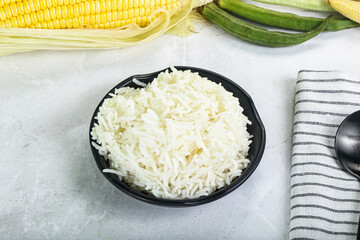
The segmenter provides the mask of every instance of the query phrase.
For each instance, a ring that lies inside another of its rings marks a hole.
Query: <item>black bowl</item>
[[[245,91],[245,90],[229,79],[218,74],[210,71],[198,68],[182,66],[176,66],[175,68],[179,70],[190,70],[193,72],[197,72],[203,77],[207,77],[208,79],[217,83],[221,83],[226,90],[232,92],[234,96],[238,98],[241,106],[244,110],[244,113],[252,123],[252,125],[248,125],[248,132],[253,136],[249,151],[248,157],[250,161],[249,165],[238,178],[233,181],[230,185],[222,188],[207,196],[196,198],[198,199],[173,200],[157,198],[146,193],[137,191],[121,180],[114,174],[102,172],[104,169],[109,168],[109,164],[104,157],[99,154],[98,150],[93,147],[91,143],[92,141],[90,133],[94,125],[98,121],[94,119],[98,112],[100,107],[105,99],[110,97],[109,93],[114,93],[114,89],[128,86],[129,87],[139,88],[139,86],[133,83],[131,79],[135,78],[145,83],[150,83],[153,79],[157,77],[159,73],[168,69],[165,69],[157,72],[132,76],[123,81],[110,90],[98,105],[91,119],[89,135],[91,149],[97,165],[102,174],[117,188],[128,195],[145,202],[153,204],[165,206],[180,207],[200,205],[216,200],[228,194],[245,182],[254,171],[258,165],[262,157],[265,146],[265,129],[253,102],[250,96]]]

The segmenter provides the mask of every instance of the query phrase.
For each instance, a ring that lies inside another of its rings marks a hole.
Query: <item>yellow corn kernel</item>
[[[73,6],[69,5],[71,6],[67,6],[68,12],[67,18],[68,17],[69,18],[73,18],[74,16]]]
[[[76,18],[80,16],[79,6],[76,4],[77,5],[73,5],[73,12],[75,18],[76,16]]]
[[[101,22],[104,23],[108,22],[109,21],[107,17],[107,15],[105,12],[100,14],[101,18]]]
[[[62,29],[66,28],[66,20],[64,19],[60,19],[60,28]]]
[[[6,28],[11,28],[12,27],[11,23],[9,19],[6,19],[4,23],[5,23]]]
[[[28,0],[29,5],[31,12],[35,12],[36,10],[35,5],[33,0]]]
[[[85,16],[84,17],[84,24],[86,25],[90,25],[90,17],[91,16],[87,15]]]
[[[108,0],[107,1],[103,0],[102,3],[102,9],[105,5],[105,9],[108,11],[111,11],[115,9],[112,9],[112,3],[111,5],[112,1]]]
[[[47,26],[47,22],[42,22],[41,24],[41,28],[45,29],[49,28]]]
[[[5,28],[6,27],[4,21],[0,21],[0,28]]]
[[[18,24],[19,22],[19,27],[25,27],[26,26],[24,16],[17,16]]]
[[[90,25],[95,25],[96,23],[95,15],[94,14],[90,16]]]
[[[115,22],[115,27],[117,28],[123,26],[121,24],[121,20],[119,20]]]
[[[123,17],[123,12],[121,11],[117,11],[117,15],[118,15],[116,19],[121,20],[125,19]]]
[[[61,28],[60,21],[61,20],[56,19],[54,22],[54,28],[56,29],[60,29]]]
[[[140,8],[139,12],[139,16],[142,17],[145,15],[145,8]]]
[[[86,15],[90,15],[91,13],[91,9],[90,2],[85,2],[85,13]]]
[[[113,21],[113,19],[112,12],[110,11],[105,13],[108,21],[109,22]]]
[[[11,18],[12,17],[11,10],[9,5],[5,5],[4,7],[4,11],[6,16],[6,18]]]
[[[127,10],[126,10],[122,12],[122,17],[123,15],[122,19],[127,20],[129,18],[129,14]]]
[[[78,18],[74,18],[73,21],[73,26],[71,27],[75,28],[79,28],[80,24],[79,26],[79,22]]]
[[[111,11],[111,7],[108,9],[107,10],[106,2],[102,0],[99,2],[100,6],[101,12],[110,11]],[[110,0],[107,1],[110,2]]]
[[[44,12],[42,11],[38,11],[40,12],[37,12],[36,16],[37,15],[38,22],[41,23],[45,21]]]
[[[44,14],[44,18],[46,22],[50,21],[51,20],[50,13],[49,9],[45,9],[43,12]]]
[[[96,12],[96,5],[95,1],[91,1],[90,4],[90,10],[91,14],[95,14]]]
[[[100,14],[96,14],[95,17],[96,24],[101,24],[101,18]]]
[[[119,19],[118,16],[118,12],[116,11],[112,11],[111,16],[112,14],[112,21],[115,21]]]
[[[60,6],[57,6],[55,9],[57,19],[61,19],[62,17],[62,11]],[[66,17],[65,15],[64,17]]]
[[[133,9],[129,9],[128,12],[128,18],[131,18],[129,19],[134,18],[134,10]]]
[[[129,5],[128,0],[122,0],[124,1],[120,1],[118,2],[122,2],[123,7],[122,10],[126,10],[129,9]]]
[[[30,13],[31,11],[30,6],[28,1],[24,1],[23,4],[24,9],[25,13]]]
[[[58,4],[58,0],[52,0],[52,7],[56,7],[60,4]]]
[[[95,1],[95,9],[96,13],[100,13],[101,11],[101,6],[99,1]]]
[[[80,16],[79,19],[79,23],[80,27],[84,26],[85,24],[85,20],[84,16]]]
[[[57,19],[56,10],[54,7],[52,7],[49,9],[51,20],[53,20]]]
[[[134,13],[134,17],[138,17],[139,15],[139,8],[135,8],[137,9],[133,9]]]
[[[40,6],[42,10],[44,10],[48,7],[47,6],[46,0],[39,0]]]
[[[15,3],[11,3],[10,6],[11,12],[13,17],[14,15],[15,17],[19,14],[18,13],[17,5]]]
[[[124,9],[124,5],[122,0],[117,0],[117,8],[115,8],[119,11]]]
[[[6,20],[7,17],[6,16],[5,10],[2,8],[0,8],[0,20],[2,21]]]
[[[66,27],[68,28],[72,28],[73,24],[73,20],[71,19],[66,19]]]
[[[66,6],[62,6],[61,9],[62,10],[61,13],[62,18],[67,18],[68,14],[68,10],[67,12],[68,8]]]
[[[34,8],[35,6],[35,11],[43,10],[41,9],[41,5],[40,2],[35,0],[34,2],[33,0]]]
[[[83,3],[79,3],[79,12],[81,16],[82,16],[86,14],[85,9],[85,4]]]
[[[19,27],[19,25],[17,21],[16,17],[13,17],[10,19],[12,27],[16,27],[15,28]]]
[[[17,8],[19,15],[24,15],[25,13],[24,7],[22,2],[17,2]],[[1,10],[3,8],[0,8],[0,12]]]
[[[111,3],[112,7],[110,8],[114,11],[118,10],[118,5],[117,0],[112,0]]]
[[[28,26],[32,25],[32,23],[31,18],[29,14],[25,14],[24,16],[25,24]]]
[[[48,29],[54,29],[54,27],[53,22],[49,21],[51,22],[47,22],[47,25]]]
[[[150,16],[151,14],[151,9],[147,8],[146,10],[145,8],[145,16]]]
[[[156,6],[155,1],[150,1],[149,7],[152,8],[154,8]]]
[[[36,16],[39,16],[35,13],[31,13],[30,16],[31,23],[32,25],[36,25],[39,21],[38,22],[38,17]]]
[[[53,6],[52,1],[53,0],[45,0],[47,1],[44,0],[46,3],[47,8],[49,8]]]

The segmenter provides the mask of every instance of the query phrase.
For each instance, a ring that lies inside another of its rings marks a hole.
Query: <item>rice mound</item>
[[[179,71],[173,68],[171,72],[167,71],[162,73],[144,88],[133,88],[127,87],[116,89],[114,94],[103,102],[96,117],[98,122],[93,128],[91,133],[93,141],[93,146],[110,162],[110,169],[105,169],[104,172],[113,173],[133,187],[140,191],[144,191],[159,198],[170,199],[192,199],[207,195],[229,184],[240,175],[250,162],[247,158],[251,137],[247,130],[247,124],[252,124],[243,113],[239,100],[221,86],[190,71]],[[134,83],[143,84],[135,79]]]

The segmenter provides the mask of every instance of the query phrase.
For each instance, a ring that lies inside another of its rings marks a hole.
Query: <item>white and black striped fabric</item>
[[[293,138],[291,170],[291,193],[290,206],[291,210],[290,235],[290,240],[310,240],[314,239],[333,240],[352,240],[356,239],[360,208],[360,185],[357,179],[343,170],[337,160],[334,149],[334,141],[336,132],[339,125],[346,116],[360,109],[360,82],[353,76],[336,71],[310,71],[304,70],[299,72],[296,86],[294,119],[293,126]]]

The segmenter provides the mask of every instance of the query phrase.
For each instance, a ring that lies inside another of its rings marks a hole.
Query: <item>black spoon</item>
[[[341,165],[350,173],[356,177],[360,179],[360,110],[351,114],[347,117],[345,119],[340,125],[337,131],[335,138],[335,151]],[[357,240],[360,240],[360,220],[359,220]]]

